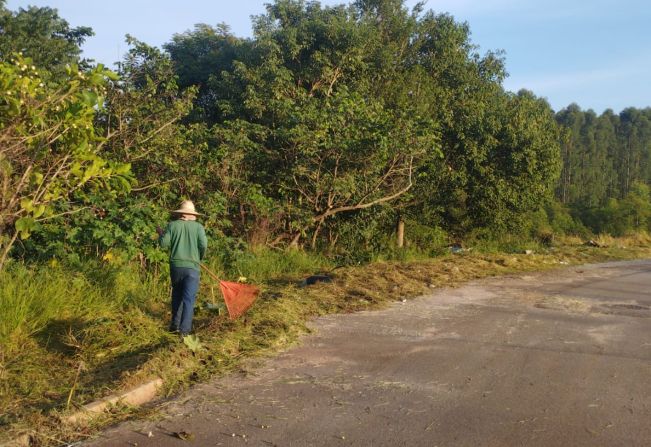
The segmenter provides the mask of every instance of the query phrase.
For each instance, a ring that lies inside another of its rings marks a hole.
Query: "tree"
[[[180,92],[170,58],[158,49],[127,35],[127,43],[132,47],[120,65],[119,78],[107,86],[106,105],[97,116],[97,125],[106,140],[106,150],[114,159],[129,163],[138,183],[137,191],[151,191],[153,195],[165,201],[176,201],[179,193],[189,193],[187,183],[192,182],[191,170],[196,168],[190,165],[197,162],[187,158],[187,152],[192,152],[192,156],[199,157],[199,148],[193,148],[186,140],[185,129],[177,124],[190,113],[197,89],[192,88]],[[167,186],[172,182],[178,191],[173,191]]]
[[[644,231],[648,230],[649,218],[651,215],[651,196],[649,186],[641,182],[634,182],[629,192],[624,199],[620,201],[621,217],[626,226],[626,230]]]
[[[150,238],[155,232],[156,222],[165,218],[170,207],[176,206],[182,197],[201,197],[202,210],[209,216],[206,224],[211,225],[223,215],[223,200],[211,198],[216,176],[210,154],[203,143],[196,144],[193,140],[198,134],[203,140],[205,131],[201,125],[185,127],[180,122],[190,113],[197,89],[179,90],[170,58],[160,50],[128,36],[127,41],[131,47],[121,63],[117,78],[107,83],[104,105],[95,115],[95,129],[103,137],[103,154],[107,159],[130,164],[133,183],[128,195],[105,190],[98,191],[82,190],[75,192],[74,201],[86,209],[73,215],[66,215],[43,227],[35,239],[39,244],[26,244],[29,253],[44,256],[81,256],[96,255],[138,260],[143,263],[162,260],[163,255]],[[61,213],[67,210],[60,204]],[[126,213],[130,219],[123,219]]]
[[[209,147],[219,147],[223,152],[222,162],[236,177],[224,176],[220,189],[229,191],[244,228],[263,224],[274,232],[275,239],[296,242],[307,235],[313,247],[321,234],[335,232],[339,221],[363,210],[366,217],[374,215],[369,209],[383,205],[404,216],[417,216],[427,225],[453,225],[463,232],[475,225],[503,225],[523,208],[540,206],[556,173],[556,128],[548,105],[532,98],[506,96],[500,83],[506,75],[501,52],[488,52],[482,56],[471,42],[469,28],[446,14],[423,13],[422,4],[409,11],[400,0],[360,0],[349,6],[323,7],[317,3],[292,0],[279,0],[267,7],[267,13],[254,19],[254,38],[238,41],[224,28],[201,26],[176,37],[166,47],[172,57],[182,85],[198,85],[201,97],[195,104],[203,111],[190,119],[211,124]],[[523,115],[531,111],[536,117],[536,125],[529,132]],[[384,208],[376,218],[385,219]],[[508,185],[517,179],[516,188]]]
[[[21,8],[16,12],[7,11],[2,2],[0,7],[0,60],[8,62],[14,53],[21,53],[26,57],[31,58],[33,65],[47,69],[50,75],[65,76],[65,65],[70,64],[79,64],[81,51],[80,47],[88,37],[95,35],[90,27],[70,27],[67,21],[58,16],[57,10],[52,8],[31,6],[26,9]],[[86,62],[82,61],[82,66],[87,67]]]
[[[228,92],[216,88],[214,80],[219,78],[222,71],[233,71],[233,61],[244,56],[249,51],[250,41],[246,39],[240,39],[231,34],[227,25],[223,24],[214,27],[204,24],[197,24],[193,31],[187,31],[173,36],[171,41],[162,46],[167,50],[174,65],[180,90],[192,87],[198,90],[192,117],[193,121],[201,121],[210,126],[225,117],[217,104]]]
[[[216,121],[212,133],[220,138],[212,143],[224,147],[222,141],[236,141],[234,130],[239,131],[238,144],[230,146],[223,162],[233,167],[239,159],[247,172],[237,169],[240,195],[237,199],[240,216],[255,214],[243,220],[255,225],[274,219],[280,239],[296,242],[309,234],[313,246],[323,227],[340,213],[352,212],[397,199],[412,187],[416,162],[426,148],[433,150],[437,135],[427,115],[414,113],[413,101],[404,101],[409,90],[416,91],[416,75],[405,76],[410,63],[402,52],[392,54],[386,45],[408,45],[409,32],[397,39],[353,6],[322,7],[318,4],[295,1],[278,1],[254,21],[255,36],[251,42],[236,41],[226,34],[204,26],[174,38],[166,47],[175,60],[182,80],[196,79],[203,91],[199,107],[204,109],[203,116]],[[278,204],[272,215],[259,216],[265,197]],[[182,62],[195,55],[197,62],[191,70]],[[379,94],[384,87],[401,93]],[[408,19],[401,6],[399,20]],[[223,188],[232,190],[232,182],[227,181]]]
[[[599,116],[591,111],[583,111],[574,104],[556,114],[556,120],[561,126],[561,142],[563,166],[560,182],[557,189],[557,197],[564,203],[568,203],[583,222],[595,231],[612,231],[619,235],[628,224],[624,222],[616,223],[612,219],[625,219],[622,210],[633,185],[640,182],[648,183],[651,179],[651,112],[647,109],[626,108],[617,116],[609,109]]]
[[[11,61],[0,63],[0,91],[5,92],[0,101],[0,229],[2,236],[0,240],[0,269],[4,264],[10,250],[18,237],[27,238],[40,222],[54,217],[54,205],[84,187],[93,187],[113,189],[129,188],[129,164],[106,161],[101,152],[104,142],[96,133],[93,122],[97,108],[103,105],[107,79],[115,79],[115,75],[100,65],[87,72],[79,71],[76,65],[70,66],[62,83],[47,82],[47,73],[33,65],[31,59],[18,56]]]

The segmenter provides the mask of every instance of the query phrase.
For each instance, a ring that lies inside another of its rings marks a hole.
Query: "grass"
[[[0,314],[0,430],[5,437],[29,432],[40,446],[82,439],[102,424],[129,416],[124,407],[86,426],[71,427],[60,423],[60,417],[76,407],[103,396],[132,387],[154,377],[163,377],[167,396],[177,393],[192,384],[240,367],[242,359],[273,353],[290,345],[307,331],[306,323],[316,315],[380,308],[395,300],[417,296],[432,288],[457,285],[467,280],[515,272],[553,268],[562,265],[651,256],[648,238],[610,239],[603,237],[599,242],[608,247],[598,248],[583,246],[580,241],[568,239],[554,249],[535,248],[536,254],[476,252],[399,262],[376,262],[364,266],[339,268],[333,272],[334,281],[305,288],[298,288],[297,282],[306,275],[333,268],[327,260],[298,251],[284,252],[262,250],[238,259],[231,274],[245,276],[261,286],[263,292],[255,305],[243,318],[233,321],[206,308],[204,304],[220,298],[210,277],[203,277],[195,320],[195,328],[203,347],[194,352],[165,331],[169,319],[167,278],[164,274],[144,276],[124,266],[105,264],[87,264],[80,272],[59,266],[29,267],[16,263],[0,274],[0,305],[4,311]],[[212,268],[223,275],[223,268],[215,263]]]

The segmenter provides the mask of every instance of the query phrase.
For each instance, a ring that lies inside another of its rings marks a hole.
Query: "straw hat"
[[[179,209],[172,211],[172,213],[177,214],[184,214],[198,216],[202,214],[196,211],[195,206],[193,202],[189,200],[184,200],[181,204]]]

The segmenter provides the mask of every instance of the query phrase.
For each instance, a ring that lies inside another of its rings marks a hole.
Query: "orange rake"
[[[220,280],[218,276],[207,268],[204,264],[199,264],[214,280],[218,282],[231,320],[238,318],[250,308],[261,291],[257,287],[250,285]]]

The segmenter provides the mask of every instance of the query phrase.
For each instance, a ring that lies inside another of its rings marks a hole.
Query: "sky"
[[[627,107],[651,107],[651,3],[647,0],[427,0],[425,8],[452,14],[456,20],[469,23],[473,43],[479,46],[480,54],[490,50],[504,50],[509,77],[503,82],[506,89],[515,92],[525,87],[548,100],[553,108],[558,111],[572,103],[599,113],[608,108],[618,112]],[[112,66],[127,49],[124,37],[127,33],[151,45],[160,46],[169,41],[174,34],[190,30],[198,23],[214,24],[227,23],[235,35],[251,37],[251,16],[263,13],[266,0],[47,0],[7,0],[6,8],[14,11],[29,5],[54,7],[73,26],[90,26],[96,34],[83,45],[84,56]],[[323,6],[347,2],[343,0],[321,0]],[[417,0],[406,0],[406,6],[412,7]]]

